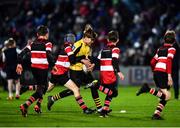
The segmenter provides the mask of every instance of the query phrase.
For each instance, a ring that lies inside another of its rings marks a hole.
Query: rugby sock
[[[60,94],[59,92],[57,95],[56,93],[53,97],[52,95],[52,100],[55,101],[59,99],[61,99]]]
[[[29,99],[23,104],[25,108],[28,108],[31,104],[37,100],[38,96],[39,96],[37,92],[36,92],[32,95],[31,95]]]
[[[100,111],[102,109],[101,102],[99,98],[99,96],[97,88],[93,88],[95,87],[91,88],[91,93],[94,101],[97,109]]]
[[[151,94],[160,98],[161,99],[165,99],[165,94],[164,94],[160,91],[155,90],[157,89],[151,88],[149,92]]]
[[[100,85],[98,89],[99,90],[105,94],[110,96],[111,94],[112,96],[113,91],[108,88],[104,87],[105,86]]]
[[[101,102],[99,98],[100,97],[96,98],[95,97],[94,101],[97,108],[97,109],[101,109],[102,107]]]
[[[29,96],[31,97],[23,104],[25,108],[27,108],[36,100],[33,96]]]
[[[14,80],[10,79],[6,81],[8,81],[8,86],[9,98],[12,98],[13,96],[13,81]]]
[[[71,90],[67,89],[68,90],[65,90],[53,96],[52,95],[52,100],[55,101],[63,98],[74,94],[73,93]]]
[[[16,85],[16,96],[19,96],[20,94],[20,82],[17,82]]]
[[[75,98],[77,102],[81,108],[82,110],[86,110],[87,108],[87,107],[84,102],[81,96],[79,96]]]
[[[158,105],[154,113],[155,114],[160,116],[161,113],[167,102],[168,101],[162,100],[161,100]]]
[[[43,100],[43,98],[38,98],[36,105],[38,105],[40,107]]]
[[[112,98],[111,98],[107,96],[106,97],[104,104],[103,110],[104,110],[108,111],[109,109],[109,108]]]

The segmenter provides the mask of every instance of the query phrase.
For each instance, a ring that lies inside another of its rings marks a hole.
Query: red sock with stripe
[[[37,101],[36,106],[37,104],[40,108],[41,106],[41,104],[43,100],[43,98],[38,98]]]
[[[161,91],[159,91],[153,88],[151,88],[149,92],[151,94],[160,98],[161,99],[165,99],[166,95],[165,97],[165,93],[164,95]]]
[[[112,100],[112,98],[107,96],[106,97],[104,104],[103,110],[104,110],[108,111],[109,109],[110,104]]]
[[[27,108],[35,101],[37,100],[32,96],[30,96],[30,98],[23,104],[25,108]]]
[[[113,92],[112,90],[101,85],[100,85],[98,89],[100,91],[107,95],[111,96]]]
[[[35,92],[35,93],[31,95],[29,99],[23,104],[24,106],[24,107],[28,108],[31,104],[37,100],[39,96],[38,92]]]
[[[86,110],[87,108],[87,107],[84,102],[81,96],[79,96],[75,98],[77,102],[81,108],[82,110]]]
[[[168,101],[162,100],[161,100],[158,105],[154,113],[155,114],[159,116],[160,116],[161,113],[165,106],[167,102]]]

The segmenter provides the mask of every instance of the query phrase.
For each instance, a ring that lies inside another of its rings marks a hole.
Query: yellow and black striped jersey
[[[81,47],[79,51],[76,55],[78,58],[78,56],[82,56],[85,55],[87,57],[91,55],[91,50],[89,46],[84,43],[82,39],[74,43],[74,47],[73,51],[77,51],[75,50],[78,49],[80,47]],[[75,64],[70,66],[71,71],[72,70],[79,71],[83,70],[83,64],[78,62]]]

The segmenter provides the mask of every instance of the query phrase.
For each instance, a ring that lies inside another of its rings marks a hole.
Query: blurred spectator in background
[[[55,43],[55,45],[63,44],[63,38],[64,34],[69,32],[73,32],[77,35],[77,40],[82,37],[82,33],[85,24],[89,23],[93,25],[99,36],[97,40],[95,41],[93,49],[93,55],[97,56],[100,49],[107,43],[105,40],[105,36],[109,30],[114,29],[121,33],[120,38],[120,42],[118,46],[122,51],[122,58],[121,63],[126,66],[133,65],[149,65],[149,62],[152,57],[150,53],[155,53],[154,49],[156,49],[161,45],[162,39],[163,34],[167,29],[171,29],[176,30],[177,37],[177,41],[179,42],[180,30],[180,20],[179,1],[175,0],[168,1],[166,0],[145,0],[147,1],[139,0],[94,0],[88,1],[90,0],[72,0],[39,0],[41,1],[33,0],[0,0],[0,21],[1,25],[0,34],[0,42],[4,42],[5,39],[10,36],[17,40],[17,46],[21,48],[26,45],[26,40],[35,36],[34,34],[35,32],[34,28],[41,24],[47,25],[49,27],[52,34],[50,36],[50,40]]]
[[[13,89],[15,83],[16,86],[16,93],[15,98],[18,99],[19,99],[20,95],[19,92],[20,94],[20,83],[19,76],[16,72],[17,61],[17,57],[18,53],[16,47],[16,43],[14,39],[13,38],[9,38],[7,44],[7,48],[3,51],[2,56],[2,60],[4,63],[4,71],[5,71],[7,76],[6,77],[8,85],[8,91],[9,93],[8,100],[12,100],[13,98]]]
[[[176,53],[173,60],[172,75],[173,81],[174,93],[174,97],[175,99],[179,99],[179,65],[180,61],[179,63],[180,59],[180,55],[179,57],[180,52],[179,49],[180,51],[180,46],[179,42],[175,42],[174,45],[175,50],[176,48]]]
[[[26,41],[36,37],[34,28],[41,24],[47,25],[51,33],[49,40],[54,43],[53,46],[53,51],[56,51],[57,46],[63,46],[63,38],[65,34],[71,32],[77,34],[76,40],[81,39],[84,26],[88,23],[94,26],[94,30],[98,33],[98,37],[93,44],[92,49],[93,56],[97,56],[99,52],[107,43],[106,38],[107,32],[113,29],[118,31],[120,34],[119,44],[116,45],[121,49],[121,57],[120,64],[126,66],[145,66],[149,65],[153,54],[155,54],[155,50],[162,45],[162,37],[167,29],[175,29],[177,42],[180,42],[180,13],[179,8],[180,2],[177,0],[111,0],[43,0],[0,0],[0,22],[1,26],[0,31],[0,45],[3,46],[3,42],[10,37],[12,37],[16,40],[17,46],[21,49],[26,45]],[[177,83],[178,77],[179,79],[177,72],[173,72],[174,76],[174,82],[175,97],[177,100],[179,88]],[[180,63],[176,62],[173,67],[173,71],[177,71]],[[174,58],[178,58],[179,54],[178,52]],[[5,76],[1,71],[1,78]],[[174,61],[179,60],[179,59],[174,59]],[[1,83],[5,86],[7,84]]]
[[[1,45],[0,54],[0,82],[3,86],[3,88],[6,92],[8,90],[7,87],[6,74],[6,72],[4,70],[4,64],[2,56],[5,49],[7,49],[7,46],[8,40],[5,40],[4,43],[4,45]]]

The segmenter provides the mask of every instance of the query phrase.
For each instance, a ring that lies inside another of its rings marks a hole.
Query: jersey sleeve
[[[30,50],[31,50],[31,47],[32,43],[28,44],[26,45],[28,46],[24,47]]]
[[[23,63],[23,59],[24,57],[29,60],[31,59],[31,58],[28,53],[30,53],[30,49],[27,47],[26,47],[18,54],[17,58],[18,64],[22,64]]]
[[[100,61],[101,57],[101,52],[103,51],[100,51],[98,57],[97,55],[97,59],[99,59]]]
[[[55,60],[56,60],[54,55],[52,53],[52,44],[53,43],[49,42],[45,44],[46,47],[47,59],[49,63],[49,67],[52,68],[54,66],[55,62]]]
[[[168,49],[168,53],[167,57],[171,59],[173,59],[176,52],[176,49],[174,48],[170,48]]]
[[[82,45],[79,40],[78,42],[74,43],[74,44],[73,48],[74,46],[73,51],[77,51],[78,48],[82,46]]]
[[[17,60],[19,64],[22,64],[23,62],[23,58],[25,58],[30,61],[31,57],[30,53],[31,51],[31,47],[33,43],[34,42],[31,42],[27,43],[27,44],[21,51],[18,55]]]
[[[153,59],[158,60],[158,54],[156,53],[153,58]]]
[[[172,73],[172,59],[173,59],[176,52],[176,49],[174,48],[170,48],[168,49],[167,62],[167,68],[166,66],[167,70],[167,73],[170,74]]]
[[[77,52],[78,54],[79,47],[76,49],[77,50],[73,52],[72,48],[69,46],[68,45],[65,49],[65,51],[68,56],[69,60],[71,64],[75,64],[77,62],[81,62],[82,59],[85,59],[85,56],[76,56]],[[75,52],[75,54],[73,53]]]
[[[65,47],[65,51],[68,56],[72,55],[73,53],[73,51],[71,47],[70,46],[66,46],[68,47]]]
[[[151,58],[150,64],[152,71],[153,71],[158,60],[158,52],[159,48],[156,53],[152,59]]]
[[[75,56],[71,47],[70,46],[66,46],[64,50],[65,50],[66,54],[68,55],[69,61],[71,64],[75,64]]]
[[[120,50],[120,49],[116,47],[112,49],[112,58],[114,58],[118,59],[119,58]]]
[[[120,72],[119,65],[119,59],[120,49],[116,47],[112,49],[112,64],[115,71],[116,72]]]
[[[46,43],[45,47],[46,45],[46,51],[52,51],[52,44],[53,43],[49,42],[47,43]]]
[[[159,48],[156,52],[156,53],[153,58],[153,59],[158,60],[158,54]]]

